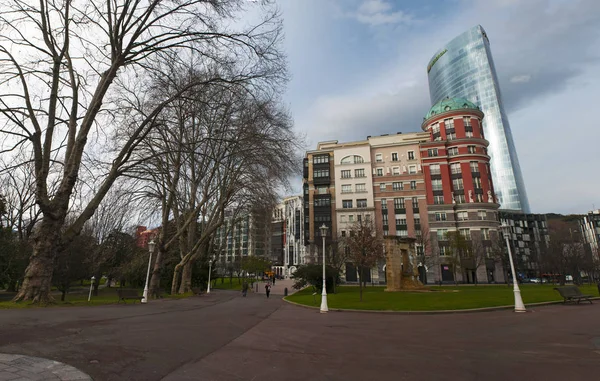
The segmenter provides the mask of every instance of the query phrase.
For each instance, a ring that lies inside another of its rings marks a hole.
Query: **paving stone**
[[[0,353],[0,381],[75,381],[92,380],[91,377],[71,366],[52,360],[34,357],[20,355],[4,354]]]

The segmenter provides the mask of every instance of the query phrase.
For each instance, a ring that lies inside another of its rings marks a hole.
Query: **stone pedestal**
[[[416,264],[414,262],[416,258],[414,250],[414,239],[410,238],[390,237],[384,237],[386,252],[386,268],[387,286],[385,291],[398,291],[415,289],[419,289],[423,288],[423,284],[418,279],[418,273]]]

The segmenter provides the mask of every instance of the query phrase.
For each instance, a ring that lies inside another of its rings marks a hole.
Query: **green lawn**
[[[369,286],[363,289],[363,303],[359,299],[359,286],[345,286],[337,287],[336,294],[328,294],[328,307],[333,308],[371,310],[416,311],[453,310],[512,305],[514,305],[514,296],[512,286],[500,285],[482,285],[478,286],[457,286],[429,287],[430,292],[384,292],[385,287]],[[558,292],[554,290],[555,285],[544,285],[529,284],[520,286],[524,304],[541,302],[562,300]],[[313,288],[307,288],[285,298],[288,300],[301,304],[312,306],[320,306],[321,295],[313,295]],[[586,285],[580,287],[582,293],[597,296],[598,292],[596,285]]]
[[[225,278],[218,278],[215,284],[211,279],[211,288],[215,289],[228,290],[236,290],[241,291],[242,288],[243,278],[235,278],[237,277],[232,278],[232,283],[230,283],[230,278],[226,277]],[[246,278],[249,284],[250,286],[250,279]],[[222,280],[223,279],[223,283]]]
[[[79,293],[67,294],[64,302],[60,302],[60,295],[53,294],[55,301],[47,306],[58,307],[81,306],[90,306],[112,304],[118,303],[117,288],[106,288],[99,290],[99,296],[92,296],[91,301],[88,303],[88,293]],[[34,305],[28,302],[14,303],[10,301],[2,301],[0,304],[0,309],[25,308],[40,307],[44,307],[46,306]],[[193,292],[180,295],[163,294],[163,298],[174,299],[179,299],[188,297],[193,295]],[[143,295],[143,289],[137,289],[139,296]],[[134,301],[128,300],[127,303],[130,304]],[[140,304],[137,300],[136,304]]]

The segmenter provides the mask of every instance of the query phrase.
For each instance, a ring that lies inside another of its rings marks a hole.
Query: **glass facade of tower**
[[[428,72],[430,95],[432,105],[447,97],[457,97],[464,98],[478,105],[485,115],[483,122],[485,136],[489,143],[488,152],[491,158],[491,168],[494,187],[501,205],[500,209],[517,210],[529,213],[529,204],[508,119],[504,110],[500,90],[487,35],[482,27],[478,25],[455,38],[433,56],[427,68]]]

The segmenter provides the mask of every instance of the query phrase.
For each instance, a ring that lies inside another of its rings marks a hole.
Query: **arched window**
[[[364,163],[364,160],[362,156],[356,155],[350,155],[343,158],[342,157],[341,164],[351,164]]]

